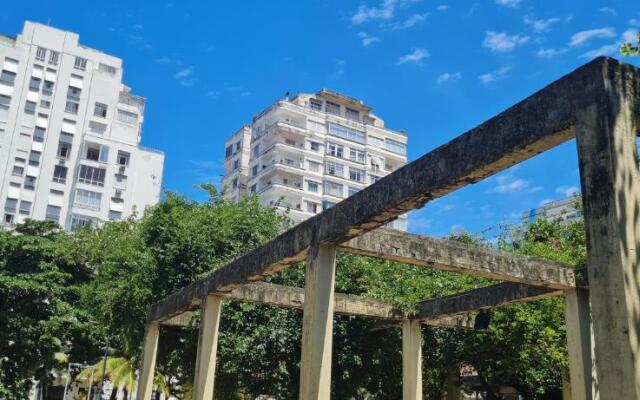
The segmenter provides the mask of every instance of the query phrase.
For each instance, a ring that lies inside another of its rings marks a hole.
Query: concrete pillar
[[[142,364],[139,371],[136,400],[151,400],[154,379],[157,350],[159,335],[159,322],[152,322],[147,325],[145,335],[142,358]]]
[[[403,369],[403,400],[422,400],[422,356],[421,347],[422,343],[421,336],[421,322],[413,320],[407,320],[402,322],[402,347]]]
[[[201,314],[196,362],[195,375],[193,390],[194,400],[212,400],[214,392],[214,385],[219,324],[222,307],[222,300],[219,296],[208,295],[201,305]]]
[[[331,391],[331,375],[334,293],[336,253],[336,246],[322,245],[315,245],[310,247],[305,274],[305,297],[303,309],[303,323],[302,350],[300,370],[300,400],[329,400]]]
[[[632,81],[631,73],[615,72],[603,66],[604,84],[595,80],[594,85],[603,85],[606,94],[592,101],[596,104],[577,112],[576,133],[579,158],[588,254],[587,259],[592,326],[597,380],[595,398],[622,400],[640,399],[640,257],[637,252],[640,247],[640,174],[638,169],[636,153],[636,135],[639,130],[637,113],[639,108],[640,84]]]
[[[579,289],[565,290],[565,313],[567,344],[568,350],[570,391],[565,391],[563,386],[563,398],[569,400],[569,397],[564,397],[570,392],[572,400],[592,400],[592,362],[591,353],[592,349],[591,334],[591,328],[589,306],[589,296],[588,291]]]

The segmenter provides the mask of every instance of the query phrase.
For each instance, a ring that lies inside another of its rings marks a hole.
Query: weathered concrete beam
[[[447,271],[473,275],[499,280],[558,289],[566,289],[587,286],[582,273],[576,274],[576,269],[567,264],[520,255],[501,252],[456,242],[440,240],[387,228],[380,228],[339,245],[339,249],[346,252],[390,260]]]
[[[479,288],[449,296],[434,298],[419,303],[417,312],[410,318],[427,321],[434,319],[486,309],[504,306],[512,304],[534,301],[547,297],[560,295],[564,292],[555,289],[510,283],[505,283]]]
[[[340,243],[383,225],[403,214],[441,196],[494,174],[564,142],[574,137],[576,114],[589,107],[605,94],[604,85],[605,76],[616,70],[631,68],[611,59],[601,57],[584,65],[498,115],[446,144],[435,149],[333,207],[287,231],[268,243],[152,306],[148,315],[148,321],[164,320],[194,307],[194,300],[203,298],[210,294],[228,292],[241,285],[278,272],[292,263],[304,260],[310,245],[321,243]]]
[[[262,304],[277,307],[299,309],[303,308],[305,296],[302,288],[259,282],[242,286],[220,296],[226,300]],[[405,317],[403,312],[390,303],[378,299],[368,298],[339,293],[334,294],[334,314],[349,315],[388,320],[395,320],[399,321]],[[163,322],[162,325],[185,326],[190,323],[193,313],[185,312]]]

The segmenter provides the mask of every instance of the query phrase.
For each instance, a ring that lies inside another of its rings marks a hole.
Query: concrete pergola
[[[640,399],[640,255],[640,175],[636,150],[636,136],[640,130],[640,69],[603,57],[593,60],[480,125],[432,151],[318,215],[294,227],[259,248],[153,305],[148,314],[137,400],[150,400],[160,326],[188,324],[193,310],[200,309],[201,316],[194,385],[195,400],[213,399],[218,329],[223,299],[261,303],[304,310],[300,378],[300,400],[330,399],[333,314],[338,313],[386,320],[403,325],[403,400],[422,399],[421,323],[468,328],[470,312],[563,294],[566,304],[566,323],[572,399]],[[563,264],[428,238],[381,227],[400,215],[467,185],[472,184],[576,137],[588,251],[586,272]],[[498,284],[444,297],[428,299],[419,304],[417,313],[407,314],[382,301],[334,293],[337,250],[504,281]],[[306,261],[305,289],[256,282],[301,261]]]

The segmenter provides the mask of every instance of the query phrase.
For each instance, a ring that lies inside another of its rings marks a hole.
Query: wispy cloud
[[[188,66],[177,71],[172,77],[178,81],[180,85],[185,86],[192,86],[197,82],[197,78],[194,75],[195,68],[192,66]]]
[[[495,0],[495,3],[499,5],[507,7],[514,8],[518,7],[521,3],[521,0]]]
[[[365,5],[360,5],[356,13],[352,16],[351,21],[354,25],[362,24],[371,20],[386,20],[391,19],[394,15],[395,9],[398,4],[399,0],[383,0],[379,7],[368,7]]]
[[[565,196],[566,197],[570,197],[575,195],[579,193],[578,187],[574,186],[561,186],[555,189],[556,192]]]
[[[430,13],[425,13],[421,14],[413,14],[403,21],[399,21],[395,23],[391,26],[391,29],[394,30],[408,29],[425,21],[429,14]]]
[[[629,25],[635,27],[640,27],[640,20],[633,18],[628,21],[628,23]]]
[[[560,21],[560,18],[555,17],[544,19],[532,19],[529,17],[525,17],[524,20],[525,24],[530,25],[535,33],[540,33],[549,31],[551,26],[556,23]]]
[[[600,56],[612,55],[618,51],[622,43],[635,42],[637,35],[638,31],[634,29],[627,29],[620,37],[620,39],[612,43],[606,44],[600,47],[586,52],[580,55],[581,58],[594,58]]]
[[[372,44],[378,42],[382,41],[379,37],[371,36],[368,33],[364,32],[358,32],[358,36],[361,40],[362,46],[367,47]]]
[[[484,84],[489,84],[496,81],[506,78],[511,68],[510,66],[505,66],[491,72],[479,75],[479,80]]]
[[[617,14],[617,13],[616,9],[609,7],[601,7],[599,10],[601,13],[606,14],[613,16],[616,16]]]
[[[489,48],[492,52],[509,52],[515,49],[517,46],[528,42],[530,38],[529,36],[517,35],[509,35],[505,32],[485,31],[485,37],[483,43],[483,47]]]
[[[536,54],[538,58],[544,58],[549,59],[554,58],[567,52],[567,48],[540,48]]]
[[[426,50],[422,48],[416,48],[410,53],[405,55],[398,58],[397,64],[400,65],[407,63],[421,63],[423,59],[424,59],[430,56],[430,53]]]
[[[441,85],[450,82],[456,82],[462,79],[462,74],[459,72],[451,73],[447,72],[442,74],[437,77],[436,82],[437,85]]]
[[[572,36],[568,46],[575,47],[580,46],[586,43],[592,39],[600,38],[610,38],[615,37],[616,33],[614,28],[608,27],[604,28],[600,28],[581,31],[576,33]]]
[[[488,190],[488,193],[508,193],[527,192],[532,193],[537,192],[543,189],[541,186],[533,186],[531,181],[520,178],[516,178],[509,174],[497,176],[496,179],[496,185],[492,188]]]
[[[441,5],[440,5],[436,7],[436,10],[439,11],[447,11],[449,8],[449,6],[445,4]]]

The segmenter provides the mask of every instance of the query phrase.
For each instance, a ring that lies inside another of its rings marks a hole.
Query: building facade
[[[257,194],[262,204],[286,212],[294,222],[299,222],[315,215],[406,164],[407,158],[407,134],[386,128],[383,120],[374,115],[371,108],[359,100],[333,91],[324,89],[314,94],[298,94],[294,98],[278,101],[254,118],[251,123],[232,135],[225,143],[225,175],[222,181],[227,197],[236,200],[246,194]],[[393,222],[392,227],[406,230],[406,216]]]
[[[15,38],[0,36],[0,200],[3,208],[2,225],[7,226],[29,219],[53,220],[68,229],[89,223],[126,218],[136,211],[140,213],[148,206],[158,202],[161,188],[164,158],[162,152],[143,148],[139,145],[146,99],[132,94],[129,88],[122,84],[122,60],[81,45],[77,34],[26,21],[23,31]]]
[[[548,202],[535,209],[529,211],[522,214],[522,219],[523,223],[531,223],[541,219],[562,222],[572,222],[580,220],[583,216],[579,207],[580,199],[577,195],[561,199]]]

